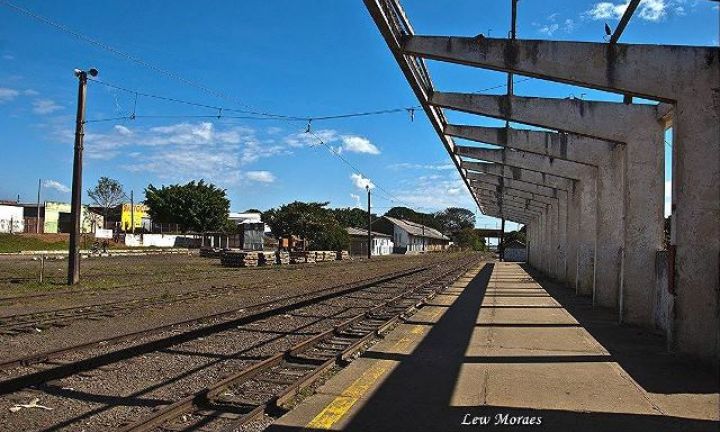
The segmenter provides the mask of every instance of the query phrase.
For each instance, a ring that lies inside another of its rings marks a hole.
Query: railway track
[[[335,326],[245,369],[225,378],[206,388],[180,400],[134,423],[121,428],[121,432],[146,432],[159,430],[180,431],[199,429],[229,431],[236,430],[266,413],[281,412],[285,404],[315,382],[329,369],[335,365],[348,362],[361,351],[373,339],[380,336],[395,324],[447,286],[468,269],[466,265],[443,273]]]
[[[63,327],[80,320],[100,320],[129,314],[139,309],[162,306],[196,300],[202,298],[217,298],[241,290],[250,288],[235,285],[225,285],[179,293],[158,295],[121,301],[107,302],[20,314],[9,315],[0,317],[0,335],[11,336],[23,333],[40,332],[52,327]],[[300,279],[292,276],[273,283],[289,283]],[[251,288],[257,291],[265,288]],[[219,278],[222,279],[230,278],[231,276]],[[363,283],[368,281],[359,281]]]
[[[124,301],[109,302],[37,312],[0,317],[0,335],[12,336],[21,333],[29,333],[45,330],[51,327],[62,327],[79,320],[96,320],[125,315],[142,308],[157,307],[205,298],[215,298],[232,292],[238,287],[230,285],[225,285],[180,293],[145,297]]]
[[[51,396],[54,404],[76,404],[78,398],[66,395],[78,392],[60,391],[77,382],[79,374],[93,380],[102,379],[104,373],[133,365],[131,369],[145,369],[147,365],[186,362],[197,358],[181,358],[184,352],[194,351],[192,344],[231,344],[232,339],[262,336],[259,341],[211,362],[212,367],[200,367],[191,371],[203,375],[202,383],[188,397],[155,412],[162,417],[160,423],[192,420],[218,403],[233,394],[243,394],[242,398],[232,399],[234,413],[224,413],[219,418],[245,422],[295,394],[337,361],[349,358],[371,338],[399,319],[401,315],[444,286],[477,259],[473,258],[458,265],[442,264],[431,269],[423,268],[398,273],[383,280],[312,296],[251,314],[236,320],[227,321],[176,334],[156,340],[69,361],[62,358],[35,364],[33,371],[0,382],[0,394],[13,396],[14,392],[35,394],[46,399]],[[106,415],[107,408],[78,415],[59,422],[48,428],[38,427],[39,430],[71,430],[76,421]],[[161,391],[154,388],[149,391],[155,399],[168,402],[168,394],[175,394],[171,388]],[[126,423],[143,416],[130,413],[117,416],[115,425]],[[150,397],[143,388],[129,395],[133,397]],[[285,377],[274,383],[281,387],[268,388],[273,376]],[[221,375],[229,377],[214,383],[208,378]],[[144,423],[151,425],[150,430],[160,420],[144,419]],[[170,388],[182,382],[168,379]],[[267,386],[264,392],[248,390]],[[209,415],[215,421],[217,416]]]

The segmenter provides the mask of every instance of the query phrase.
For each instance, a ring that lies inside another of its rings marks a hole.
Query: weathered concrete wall
[[[666,336],[669,345],[672,344],[673,319],[674,315],[674,297],[670,292],[669,275],[670,260],[668,251],[664,250],[657,253],[655,266],[656,278],[656,298],[654,314],[656,327],[661,330]]]
[[[23,207],[3,205],[0,205],[0,233],[20,233],[24,232],[24,216]]]

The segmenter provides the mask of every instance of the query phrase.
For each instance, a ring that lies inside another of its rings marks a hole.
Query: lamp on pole
[[[372,242],[371,225],[372,221],[371,210],[371,196],[370,185],[368,184],[366,185],[367,195],[367,208],[368,224],[367,228],[368,234],[368,239],[367,258],[371,260],[371,250]]]
[[[78,80],[78,100],[76,120],[74,148],[73,171],[71,209],[71,220],[72,230],[70,234],[68,269],[68,285],[74,285],[79,282],[80,264],[80,254],[79,256],[81,221],[82,177],[82,159],[84,135],[85,111],[85,107],[88,75],[95,77],[99,74],[97,69],[92,68],[86,71],[75,69],[74,73]]]

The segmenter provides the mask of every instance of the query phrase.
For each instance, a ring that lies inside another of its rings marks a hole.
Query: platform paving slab
[[[402,324],[317,390],[316,394],[308,398],[269,427],[270,432],[335,430],[371,432],[504,430],[593,431],[717,431],[719,426],[717,375],[702,369],[695,369],[671,356],[657,354],[655,341],[645,344],[632,339],[644,336],[635,330],[613,326],[612,315],[606,316],[575,302],[574,295],[547,288],[536,282],[528,283],[530,276],[521,265],[508,263],[489,263],[471,271]],[[501,279],[503,290],[529,287],[544,297],[493,295]],[[651,372],[673,371],[678,380],[660,376],[653,380],[638,372],[637,359],[643,358]],[[614,329],[618,342],[607,338],[608,329]],[[590,316],[578,314],[590,310]]]

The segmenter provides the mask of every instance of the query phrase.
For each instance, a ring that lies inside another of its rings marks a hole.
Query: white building
[[[449,247],[450,239],[437,230],[417,223],[406,220],[384,216],[375,221],[372,226],[376,231],[391,235],[394,245],[394,252],[399,253],[436,252],[445,250]]]
[[[508,262],[525,262],[527,259],[527,249],[525,244],[517,240],[514,240],[508,243],[507,243],[504,249],[504,260]]]
[[[262,223],[262,217],[261,213],[255,212],[230,212],[227,219],[238,225],[247,224],[251,224]],[[268,233],[272,230],[266,225],[264,225],[264,232]]]
[[[367,229],[351,227],[347,227],[346,230],[350,237],[350,254],[354,256],[367,256],[368,233]],[[376,232],[371,232],[372,238],[372,242],[371,255],[375,256],[380,255],[388,255],[393,253],[393,246],[392,237],[387,234]]]
[[[0,233],[23,233],[25,228],[24,223],[24,208],[20,206],[10,205],[0,205]]]

